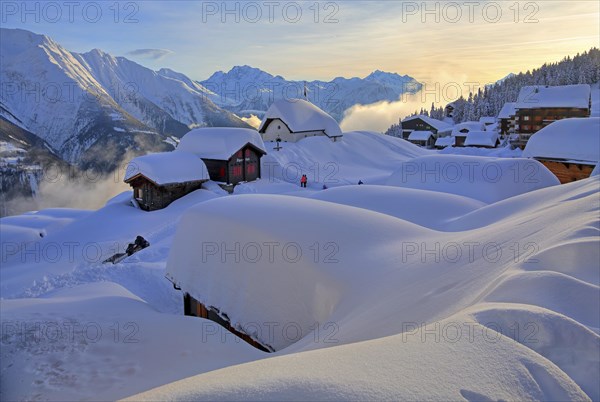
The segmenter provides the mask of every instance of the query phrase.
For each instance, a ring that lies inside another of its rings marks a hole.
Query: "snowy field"
[[[0,400],[236,400],[337,399],[366,400],[600,400],[600,177],[563,185],[539,162],[520,158],[520,152],[503,149],[469,151],[472,155],[424,150],[400,139],[369,132],[351,132],[335,143],[321,136],[283,144],[279,151],[269,142],[262,163],[263,180],[239,185],[231,196],[212,183],[153,213],[131,207],[129,192],[117,196],[97,211],[51,209],[2,219],[1,311]],[[165,275],[187,284],[186,290],[205,303],[220,307],[238,328],[254,327],[253,336],[276,351],[268,354],[248,345],[211,321],[183,315],[182,291],[175,290]],[[114,265],[101,262],[123,249],[138,235],[145,236],[151,246]],[[308,176],[308,189],[298,186],[302,173]],[[265,245],[278,243],[273,253]]]

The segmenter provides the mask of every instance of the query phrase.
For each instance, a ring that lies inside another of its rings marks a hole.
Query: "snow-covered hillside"
[[[269,107],[274,100],[296,98],[303,98],[305,81],[286,80],[283,76],[274,76],[262,70],[245,65],[233,67],[229,72],[220,71],[199,83],[217,95],[212,98],[219,105],[240,115],[247,116],[253,114],[261,116]],[[309,100],[332,116],[338,121],[342,120],[345,111],[357,104],[365,105],[383,101],[397,101],[403,93],[417,93],[423,85],[410,76],[377,70],[363,78],[350,78],[338,77],[330,81],[314,81],[306,82],[307,94]]]
[[[517,186],[501,186],[491,197],[467,197],[462,186],[451,186],[447,166],[489,163],[501,168],[518,161],[451,155],[438,156],[401,140],[368,132],[353,132],[334,142],[321,137],[307,138],[276,151],[270,142],[262,163],[263,179],[238,186],[230,196],[212,182],[161,210],[148,213],[132,207],[128,191],[96,211],[57,209],[0,219],[2,253],[0,303],[2,321],[1,392],[2,400],[41,399],[57,400],[130,398],[134,400],[262,399],[443,400],[600,400],[600,292],[599,177],[560,186],[547,179],[543,165],[532,177],[510,176]],[[274,346],[275,354],[258,351],[211,321],[182,315],[182,296],[165,277],[167,273],[187,291],[227,313],[233,325],[254,325],[254,336]],[[302,255],[292,261],[278,249],[271,260],[265,248],[262,259],[204,256],[202,244],[259,245],[273,243],[299,245]],[[430,172],[439,167],[439,180],[430,180],[427,190],[397,183],[408,163],[438,158],[439,165],[426,165]],[[151,246],[116,264],[101,264],[105,258],[125,248],[138,235],[145,236]],[[299,174],[309,175],[309,189],[299,188]],[[482,193],[491,190],[476,182]]]

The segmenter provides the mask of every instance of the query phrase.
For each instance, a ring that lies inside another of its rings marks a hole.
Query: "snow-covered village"
[[[221,400],[600,401],[600,3],[595,1],[545,2],[410,2],[406,1],[276,2],[149,1],[75,2],[0,2],[0,401]]]

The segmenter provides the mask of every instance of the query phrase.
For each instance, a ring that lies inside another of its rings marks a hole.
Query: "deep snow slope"
[[[167,271],[183,285],[193,283],[185,289],[207,303],[219,307],[238,327],[254,329],[256,338],[270,344],[284,356],[189,379],[132,398],[155,399],[295,399],[376,399],[381,398],[454,400],[539,399],[562,400],[599,398],[599,308],[598,255],[599,205],[598,178],[567,185],[550,187],[511,198],[464,215],[459,223],[470,228],[461,232],[438,232],[385,215],[304,199],[267,195],[242,196],[203,203],[189,210],[176,236]],[[235,244],[297,243],[307,254],[291,262],[276,252],[272,261],[252,255],[239,261],[190,246],[188,239],[195,234],[194,244],[220,243]],[[315,242],[321,246],[331,242],[337,246],[317,260],[312,252]],[[200,221],[211,230],[195,230]],[[288,217],[303,216],[277,225]],[[495,221],[488,224],[481,214]]]
[[[271,143],[264,164],[273,163],[273,173],[254,183],[239,185],[231,196],[213,183],[151,214],[131,207],[129,192],[116,197],[98,211],[49,210],[1,219],[0,314],[3,323],[0,392],[3,399],[187,399],[255,399],[554,400],[600,400],[600,297],[600,181],[598,177],[560,186],[546,180],[495,193],[493,199],[477,200],[477,190],[490,192],[486,183],[472,185],[466,197],[462,186],[451,187],[443,182],[425,189],[383,185],[404,163],[434,154],[397,139],[366,132],[353,132],[337,142],[311,137],[273,152]],[[209,321],[182,316],[182,296],[165,277],[167,273],[198,298],[218,307],[238,326],[277,350],[273,355],[258,351]],[[104,259],[124,248],[140,234],[152,245],[117,264],[101,264]],[[309,189],[301,189],[293,173],[309,175]],[[334,166],[333,176],[323,176],[324,166]],[[279,244],[270,260],[269,247]],[[464,156],[442,156],[460,162]]]
[[[262,177],[268,180],[279,180],[291,183],[298,184],[302,174],[306,174],[308,178],[308,188],[321,190],[324,183],[328,187],[351,184],[357,184],[359,179],[368,184],[380,183],[389,177],[390,173],[398,167],[400,163],[416,157],[433,153],[401,139],[369,131],[344,132],[343,137],[335,142],[325,137],[308,137],[296,143],[280,143],[281,150],[275,150],[277,144],[273,142],[266,142],[267,154],[262,160]]]

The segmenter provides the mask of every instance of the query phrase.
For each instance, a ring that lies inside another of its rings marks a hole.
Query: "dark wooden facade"
[[[418,145],[425,148],[433,148],[435,144],[436,138],[432,135],[426,140],[411,140],[409,139],[408,141],[416,145]]]
[[[569,183],[575,181],[584,179],[590,177],[595,165],[592,165],[583,163],[571,162],[549,159],[535,158],[549,169],[559,180],[561,184]]]
[[[413,131],[428,131],[432,132],[435,136],[438,132],[437,128],[432,126],[423,120],[419,118],[415,118],[410,120],[401,122],[402,132],[402,139],[408,140],[409,135]]]
[[[469,133],[469,129],[465,128],[463,128],[454,136],[455,138],[455,142],[454,146],[457,147],[462,147],[466,146],[464,144],[466,140],[467,134]]]
[[[513,133],[514,127],[514,117],[509,117],[511,118],[503,118],[499,119],[500,129],[500,133],[502,136],[506,136]]]
[[[159,185],[146,177],[142,174],[139,174],[126,181],[133,189],[133,196],[142,210],[149,211],[158,210],[164,208],[174,201],[186,195],[191,192],[201,188],[202,184],[205,180],[169,184],[165,185]]]
[[[515,133],[519,135],[517,146],[524,148],[530,137],[538,131],[555,121],[566,118],[585,117],[589,117],[591,110],[588,108],[533,108],[529,109],[517,109],[514,119],[514,127]]]
[[[274,350],[267,345],[263,345],[245,333],[240,331],[233,327],[232,327],[228,316],[217,308],[212,306],[206,306],[187,293],[184,293],[184,314],[188,316],[192,316],[204,318],[212,321],[220,325],[249,344],[265,352],[273,352]]]
[[[240,182],[247,181],[252,181],[261,177],[261,172],[260,159],[265,153],[265,152],[249,143],[237,151],[227,160],[207,159],[203,159],[208,171],[211,180],[235,185]]]

